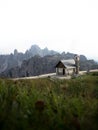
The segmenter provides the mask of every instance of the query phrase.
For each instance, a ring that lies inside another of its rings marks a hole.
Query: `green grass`
[[[90,73],[90,74],[76,78],[77,79],[65,80],[52,80],[49,78],[44,79],[24,80],[20,80],[14,81],[6,79],[0,79],[0,130],[81,130],[97,130],[98,128],[98,75],[93,73],[94,74]]]

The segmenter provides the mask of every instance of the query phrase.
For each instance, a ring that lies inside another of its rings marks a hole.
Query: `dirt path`
[[[28,79],[32,79],[45,78],[51,76],[53,76],[57,74],[55,73],[48,73],[50,74],[45,74],[36,76],[26,77],[17,78],[13,78],[13,80]]]
[[[50,77],[60,79],[70,79],[72,77],[70,76],[65,77],[67,76],[57,76],[56,73],[48,73],[50,74],[45,74],[41,75],[28,77],[14,78],[12,79],[15,80],[28,79],[32,79],[45,78]],[[82,75],[86,73],[87,73],[87,71],[80,71],[79,74]],[[94,69],[96,70],[90,70],[89,72],[98,72],[98,69]]]

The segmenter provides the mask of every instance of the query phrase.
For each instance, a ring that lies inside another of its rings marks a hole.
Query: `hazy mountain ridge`
[[[46,55],[52,55],[58,53],[58,52],[52,50],[48,50],[48,48],[41,49],[40,47],[36,45],[32,45],[31,48],[24,53],[21,53],[17,51],[17,49],[14,50],[14,53],[12,53],[8,55],[0,55],[0,73],[4,72],[5,70],[9,70],[10,69],[18,66],[19,67],[20,67],[23,61],[26,60],[27,60],[36,55],[40,55],[42,57]]]
[[[42,49],[37,45],[32,45],[30,49],[26,51],[26,53],[25,54],[33,56],[32,57],[36,55],[40,55],[42,57],[48,55],[53,55],[59,53],[53,50],[48,50],[48,48],[47,47],[43,49]]]
[[[55,66],[58,62],[59,60],[63,59],[67,59],[74,58],[74,56],[75,54],[67,52],[69,53],[62,52],[64,53],[61,54],[57,53],[53,55],[49,55],[43,56],[41,54],[41,56],[37,54],[37,50],[36,53],[34,51],[35,56],[30,55],[30,53],[32,53],[31,49],[29,53],[29,49],[28,51],[29,56],[28,57],[27,52],[25,53],[27,57],[24,57],[23,53],[22,55],[25,60],[24,59],[19,67],[19,65],[15,67],[9,68],[11,69],[6,69],[5,71],[0,74],[1,77],[14,77],[12,78],[19,77],[23,77],[34,76],[42,74],[51,73],[55,72]],[[98,64],[93,60],[87,60],[87,59],[84,55],[80,55],[80,70],[85,70],[98,68]],[[17,50],[16,52],[15,50],[14,55],[18,56]],[[30,57],[32,58],[29,58]]]

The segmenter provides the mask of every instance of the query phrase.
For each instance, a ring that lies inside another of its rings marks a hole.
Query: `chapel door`
[[[63,75],[65,75],[65,69],[63,67]]]

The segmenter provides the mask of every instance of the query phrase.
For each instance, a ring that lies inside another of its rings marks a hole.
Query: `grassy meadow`
[[[49,78],[41,79],[19,80],[15,81],[7,79],[0,79],[0,130],[97,130],[98,128],[98,73],[92,73],[87,75],[86,75],[75,78],[68,80],[54,80]]]

